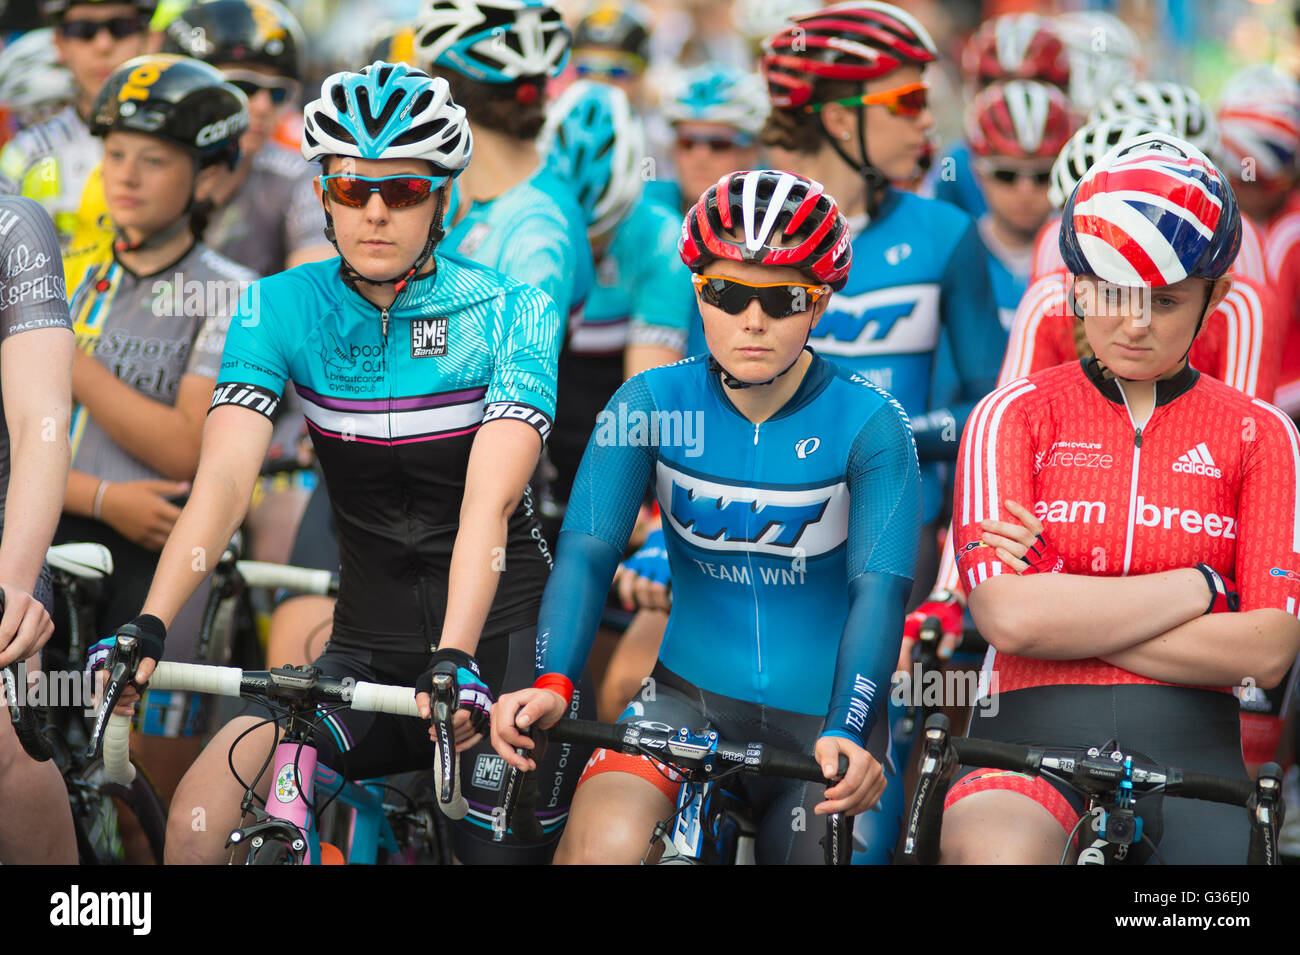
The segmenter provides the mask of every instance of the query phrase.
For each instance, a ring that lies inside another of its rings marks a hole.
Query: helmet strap
[[[1198,335],[1208,314],[1209,305],[1217,279],[1211,279],[1208,284],[1205,297],[1202,308],[1201,314],[1199,318],[1190,343],[1183,356],[1183,360],[1187,359]]]
[[[862,177],[866,190],[865,204],[868,225],[877,212],[883,192],[889,185],[888,179],[870,163],[865,134],[866,119],[865,106],[857,105],[856,110],[858,121],[859,159],[854,159],[843,149],[837,139],[826,127],[824,122],[820,123],[821,133],[836,154]]]
[[[148,250],[165,244],[190,225],[191,213],[195,210],[196,202],[194,191],[200,169],[197,157],[194,162],[195,181],[191,186],[189,200],[179,216],[164,228],[137,241],[130,240],[125,231],[114,222],[112,226],[115,237],[112,247],[115,253],[131,253]]]
[[[731,390],[738,390],[769,385],[773,383],[793,369],[806,349],[812,326],[810,324],[804,344],[791,362],[781,371],[768,380],[759,382],[748,382],[738,379],[730,373],[710,354],[708,360],[710,372],[721,374],[724,386]]]

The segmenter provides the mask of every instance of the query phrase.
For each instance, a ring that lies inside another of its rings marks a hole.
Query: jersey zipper
[[[1126,532],[1126,539],[1122,575],[1127,576],[1130,568],[1137,510],[1137,493],[1139,476],[1143,427],[1148,427],[1155,412],[1154,407],[1144,426],[1137,426],[1123,389],[1119,388],[1130,423],[1134,430],[1134,446],[1130,482],[1129,505]]]
[[[762,622],[758,591],[758,571],[754,564],[752,551],[746,550],[746,563],[748,568],[754,603],[754,626],[757,672],[758,678],[754,687],[762,699],[765,686],[762,644],[763,639],[761,630]],[[755,423],[752,461],[750,469],[750,486],[757,480],[760,470],[760,459],[759,438],[761,423]],[[758,514],[750,513],[748,520],[752,523],[758,521]],[[747,528],[747,535],[752,537],[753,527]]]

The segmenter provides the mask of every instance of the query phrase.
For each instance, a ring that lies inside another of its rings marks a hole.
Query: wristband
[[[574,690],[572,682],[567,677],[560,673],[547,673],[535,679],[534,688],[549,690],[558,694],[564,699],[566,709],[570,706]]]
[[[103,496],[110,482],[106,480],[101,480],[94,495],[92,506],[92,517],[96,520],[101,520],[101,511]]]
[[[1022,559],[1030,566],[1021,575],[1040,573],[1057,573],[1062,571],[1064,567],[1064,560],[1050,543],[1040,533]]]
[[[1209,587],[1211,596],[1210,603],[1202,615],[1219,612],[1236,612],[1240,605],[1240,596],[1234,589],[1231,583],[1227,581],[1216,571],[1206,563],[1200,563],[1195,566],[1203,575]]]

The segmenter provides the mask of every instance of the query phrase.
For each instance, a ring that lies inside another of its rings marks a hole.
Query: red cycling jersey
[[[1044,526],[1044,536],[1064,558],[1064,572],[1094,576],[1142,575],[1206,563],[1237,584],[1243,611],[1274,607],[1300,617],[1300,437],[1290,419],[1275,407],[1188,368],[1157,385],[1157,403],[1146,425],[1136,430],[1118,385],[1103,377],[1093,359],[1064,365],[1005,385],[984,398],[972,412],[962,438],[957,462],[953,529],[961,583],[968,592],[992,576],[1015,572],[980,542],[983,519],[1016,520],[1003,506],[1009,499],[1031,508]],[[1069,684],[1111,685],[1160,683],[1094,658],[1064,661],[1026,658],[990,650],[985,669],[996,675],[993,692]]]
[[[1287,317],[1287,334],[1285,338],[1279,383],[1275,402],[1293,416],[1300,412],[1300,324],[1297,320],[1300,316],[1300,197],[1293,194],[1276,217],[1268,224],[1265,236],[1266,266],[1280,303]]]

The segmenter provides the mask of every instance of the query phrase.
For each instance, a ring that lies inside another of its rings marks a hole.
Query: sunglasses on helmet
[[[242,92],[251,100],[259,91],[267,91],[273,105],[279,106],[297,97],[300,87],[296,81],[286,77],[273,77],[255,72],[231,69],[223,71],[223,78]]]
[[[447,181],[447,177],[406,175],[374,178],[342,174],[336,174],[321,177],[322,186],[332,198],[343,205],[355,208],[365,207],[372,193],[378,192],[385,205],[391,209],[416,206],[427,200],[434,191]]]
[[[928,85],[923,82],[917,82],[877,93],[848,97],[817,104],[810,104],[804,107],[805,112],[816,113],[832,103],[848,106],[883,105],[893,115],[907,117],[916,117],[928,108]]]
[[[772,318],[785,318],[810,310],[820,298],[829,291],[828,286],[796,283],[753,284],[720,276],[693,274],[692,280],[700,300],[729,314],[738,314],[744,311],[752,300],[757,298],[764,313]]]
[[[65,38],[83,41],[93,41],[102,31],[107,30],[112,38],[121,39],[144,32],[144,20],[138,16],[116,17],[105,20],[79,19],[63,21],[59,26],[59,30]]]

